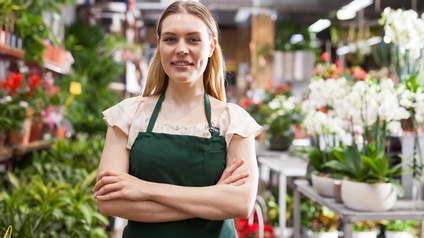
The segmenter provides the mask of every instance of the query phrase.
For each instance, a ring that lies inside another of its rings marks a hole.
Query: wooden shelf
[[[12,159],[13,155],[13,150],[12,148],[2,147],[4,148],[0,149],[0,163],[6,162],[7,161],[11,159]]]
[[[31,142],[25,145],[18,145],[15,149],[14,156],[21,156],[27,153],[29,153],[37,150],[46,149],[50,147],[53,143],[53,141],[51,140],[41,140],[39,141]]]
[[[23,59],[25,55],[23,50],[20,50],[16,48],[9,47],[9,46],[4,44],[0,44],[0,54],[3,55],[13,57],[17,59]]]

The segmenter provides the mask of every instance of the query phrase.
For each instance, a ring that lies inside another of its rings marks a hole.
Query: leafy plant
[[[17,30],[17,34],[23,41],[23,46],[26,58],[31,62],[35,62],[42,63],[45,46],[42,40],[47,40],[58,43],[56,37],[51,33],[50,29],[43,20],[43,13],[54,13],[61,14],[61,8],[65,5],[71,5],[75,4],[76,0],[36,0],[32,1],[20,0],[4,0],[0,6],[0,24],[9,27],[15,27]],[[11,24],[16,24],[16,26],[12,26]]]
[[[327,162],[334,160],[337,160],[336,156],[333,154],[337,152],[335,151],[339,151],[342,149],[339,147],[327,147],[321,150],[320,148],[313,146],[305,153],[307,153],[308,163],[308,170],[307,174],[312,174],[312,173],[330,176],[335,178],[337,178],[341,177],[337,175],[331,167],[327,166],[325,166]]]
[[[123,95],[115,91],[109,90],[109,84],[120,79],[124,71],[124,65],[116,61],[114,56],[117,51],[127,47],[124,39],[116,37],[107,33],[100,25],[90,26],[84,22],[78,21],[71,25],[66,30],[66,47],[73,55],[75,62],[72,66],[72,74],[68,76],[64,76],[59,82],[62,89],[61,98],[64,102],[69,96],[69,84],[74,81],[82,84],[82,93],[76,97],[67,108],[66,114],[73,125],[76,131],[89,133],[90,134],[103,133],[106,129],[106,125],[103,120],[101,114],[103,110],[115,104],[124,97]]]
[[[324,232],[333,231],[337,230],[339,224],[341,220],[340,216],[333,211],[326,207],[318,204],[311,200],[305,197],[301,204],[301,224],[309,229],[314,232]]]
[[[391,220],[389,221],[382,221],[381,223],[385,225],[385,230],[397,232],[407,232],[412,234],[415,235],[418,233],[418,229],[417,229],[420,223],[420,221],[412,220]]]
[[[375,221],[367,220],[364,221],[355,221],[354,225],[354,229],[352,229],[356,232],[360,232],[373,231],[378,228],[379,222]]]
[[[365,147],[361,150],[359,150],[356,144],[347,146],[342,145],[341,150],[335,150],[334,155],[337,159],[325,163],[326,166],[334,170],[338,176],[347,177],[352,181],[370,183],[381,183],[381,182],[393,184],[395,190],[400,197],[404,196],[404,191],[398,179],[400,175],[401,175],[409,171],[402,169],[402,164],[400,163],[394,166],[390,166],[387,154],[380,150],[377,150],[375,141],[365,145]]]

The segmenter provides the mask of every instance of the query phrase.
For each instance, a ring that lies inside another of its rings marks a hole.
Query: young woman
[[[102,214],[129,219],[123,237],[223,237],[228,238],[237,237],[232,218],[247,217],[252,211],[257,193],[258,177],[254,138],[263,130],[247,112],[237,105],[226,102],[224,83],[224,67],[221,49],[218,40],[218,28],[210,12],[200,3],[193,1],[178,1],[171,4],[163,13],[157,24],[157,49],[149,67],[147,83],[142,96],[126,99],[103,112],[108,127],[105,145],[100,164],[98,178],[93,190]]]

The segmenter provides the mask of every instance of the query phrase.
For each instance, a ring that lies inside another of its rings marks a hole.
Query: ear
[[[218,42],[216,38],[213,38],[210,44],[210,50],[209,57],[211,57],[215,49],[217,42]]]

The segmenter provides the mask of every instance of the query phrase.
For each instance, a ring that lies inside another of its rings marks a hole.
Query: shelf
[[[25,55],[24,51],[16,48],[9,47],[9,46],[4,44],[0,44],[0,55],[2,55],[12,57],[18,59],[23,59]]]
[[[13,149],[11,148],[4,147],[0,149],[0,163],[6,162],[7,161],[11,159],[12,159],[13,153]]]
[[[37,150],[46,149],[50,147],[53,143],[53,141],[51,140],[41,140],[39,141],[31,142],[25,145],[18,145],[15,149],[14,156],[21,156],[27,153],[29,153]]]

